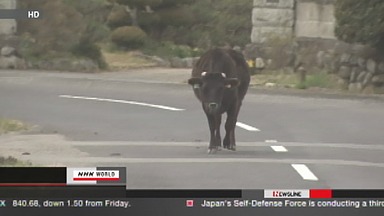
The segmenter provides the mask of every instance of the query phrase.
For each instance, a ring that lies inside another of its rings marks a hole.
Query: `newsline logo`
[[[264,198],[309,198],[309,190],[264,190]]]

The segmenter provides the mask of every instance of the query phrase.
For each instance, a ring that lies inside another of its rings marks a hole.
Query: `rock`
[[[234,46],[233,49],[234,50],[241,53],[241,51],[242,51],[240,46]]]
[[[349,79],[351,74],[351,70],[350,67],[346,66],[341,66],[338,73],[339,76],[344,79]]]
[[[374,89],[375,88],[371,85],[364,87],[362,91],[363,94],[374,94],[375,93]]]
[[[321,68],[324,68],[324,64],[325,60],[324,61],[325,53],[324,51],[319,51],[317,54],[316,58],[317,66]]]
[[[362,84],[360,83],[350,83],[348,87],[348,91],[355,93],[360,93],[362,90]]]
[[[362,68],[366,68],[366,60],[363,58],[359,57],[357,60],[358,64],[358,66]]]
[[[377,68],[377,72],[381,74],[384,74],[384,61],[383,61],[380,63],[379,64]]]
[[[335,66],[334,59],[333,55],[329,53],[325,53],[324,58],[324,69],[329,72],[334,73],[336,72],[336,68]]]
[[[266,84],[265,82],[265,86],[268,87],[275,87],[276,85],[276,83],[267,82]]]
[[[373,76],[371,82],[376,85],[380,85],[384,84],[384,74],[379,74],[381,75],[377,75]]]
[[[183,61],[184,63],[183,64],[188,68],[192,68],[194,64],[195,61],[194,58],[190,57],[186,57],[188,58],[184,58]]]
[[[5,46],[1,48],[1,56],[3,56],[8,57],[16,54],[16,49],[12,47],[8,46]]]
[[[363,82],[367,73],[366,71],[362,71],[362,73],[361,71],[357,77],[356,81],[359,82]]]
[[[352,69],[349,82],[352,83],[356,82],[357,78],[359,74],[359,72],[357,68],[355,67],[353,68]]]
[[[8,56],[10,57],[1,56],[0,59],[0,68],[3,69],[24,69],[26,68],[26,64],[24,60],[15,56]]]
[[[151,58],[149,58],[157,64],[157,66],[164,67],[170,67],[170,62],[163,59],[157,56],[151,56]]]
[[[347,53],[343,53],[340,58],[340,63],[345,64],[349,64],[349,62],[351,58],[351,54]]]
[[[366,67],[369,73],[375,74],[376,72],[376,62],[374,60],[370,59],[368,59],[367,62],[367,67]]]
[[[48,60],[36,62],[36,68],[39,69],[49,70],[70,71],[93,72],[95,72],[99,70],[98,66],[96,63],[89,59],[81,59],[61,58],[57,58],[55,59]]]
[[[183,61],[184,60],[178,57],[174,57],[170,59],[170,61],[171,67],[178,68],[182,68],[186,67],[185,62]]]
[[[79,59],[81,60],[76,60],[71,62],[71,66],[70,70],[72,71],[76,71],[93,72],[97,72],[99,69],[97,64],[91,60],[89,59]]]
[[[348,81],[345,80],[340,78],[340,79],[337,80],[337,83],[340,88],[345,90],[348,89],[348,85],[349,85]]]
[[[352,55],[349,61],[349,65],[352,66],[358,66],[358,57],[357,57],[353,55],[353,57]]]
[[[370,83],[373,76],[372,73],[366,73],[366,75],[362,83],[364,89],[369,83]]]

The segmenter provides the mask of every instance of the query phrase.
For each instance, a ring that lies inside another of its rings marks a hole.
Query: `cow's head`
[[[195,90],[199,92],[199,95],[202,102],[205,110],[212,114],[219,112],[222,102],[225,89],[229,89],[237,87],[239,84],[238,78],[227,78],[224,73],[212,73],[202,72],[201,77],[194,77],[189,79],[188,82]]]

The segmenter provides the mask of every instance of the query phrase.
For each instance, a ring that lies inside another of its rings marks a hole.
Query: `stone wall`
[[[324,1],[319,0],[315,0],[310,1],[306,0],[297,0],[295,14],[295,24],[294,33],[296,37],[322,38],[331,39],[336,39],[334,32],[335,27],[334,6],[333,1],[328,0]]]
[[[16,20],[12,19],[0,19],[0,36],[3,35],[11,35],[15,34],[17,29],[17,25]],[[16,0],[0,0],[0,9],[16,9],[17,4]]]
[[[292,37],[293,33],[294,17],[294,0],[254,0],[253,6],[252,17],[252,22],[253,26],[251,35],[251,39],[252,43],[264,43],[271,34],[277,34],[281,36]]]

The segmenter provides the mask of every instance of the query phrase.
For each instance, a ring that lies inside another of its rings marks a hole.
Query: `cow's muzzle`
[[[207,111],[212,114],[218,112],[218,111],[220,107],[221,106],[217,103],[211,102],[212,103],[207,103],[206,106]]]

